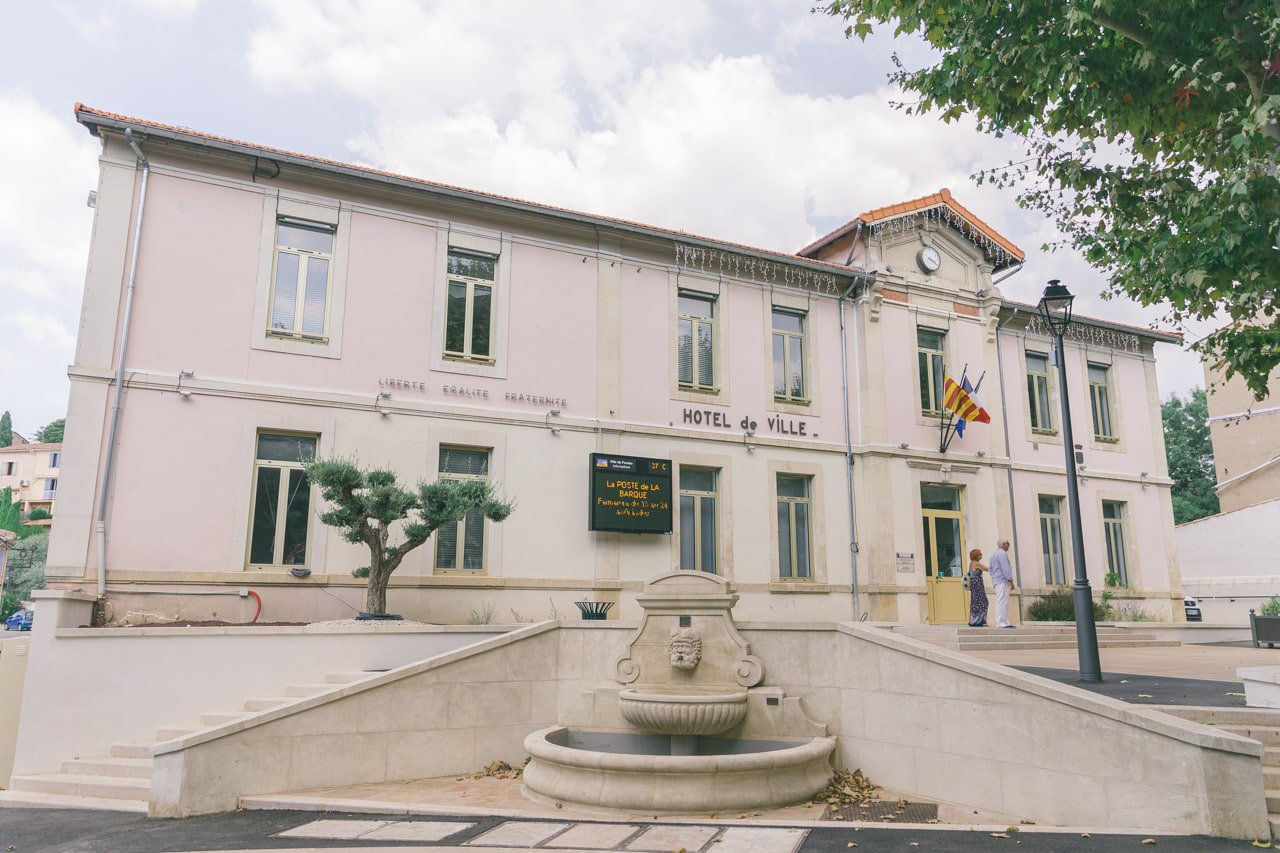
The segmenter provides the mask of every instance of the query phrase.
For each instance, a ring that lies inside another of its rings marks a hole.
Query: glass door
[[[954,487],[931,485],[921,485],[922,520],[929,620],[931,624],[968,624],[968,597],[963,584],[968,569],[964,541],[963,518],[960,508],[960,490]]]

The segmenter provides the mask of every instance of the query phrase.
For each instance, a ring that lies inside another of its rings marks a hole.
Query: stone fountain
[[[825,726],[805,716],[798,698],[784,696],[780,689],[763,686],[764,668],[734,624],[730,611],[738,599],[727,580],[710,574],[685,571],[663,575],[650,580],[637,598],[645,616],[615,665],[614,677],[623,687],[594,693],[589,724],[582,727],[555,726],[532,733],[524,742],[531,759],[523,775],[526,794],[539,799],[582,806],[661,813],[683,813],[776,807],[806,800],[825,786],[831,777],[830,757],[836,744]]]

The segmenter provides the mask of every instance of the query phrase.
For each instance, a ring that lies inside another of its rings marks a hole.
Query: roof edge
[[[245,156],[266,156],[302,168],[407,188],[458,200],[486,204],[514,212],[561,219],[596,228],[604,228],[647,238],[688,243],[698,247],[739,254],[760,259],[799,267],[848,280],[855,280],[867,274],[863,270],[833,263],[607,216],[592,214],[432,181],[222,137],[186,128],[165,125],[101,111],[77,101],[74,108],[76,120],[96,137],[100,128],[122,131],[132,129],[144,135]]]

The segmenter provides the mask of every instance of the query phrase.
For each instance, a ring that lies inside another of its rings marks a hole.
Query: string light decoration
[[[734,253],[676,243],[675,247],[676,263],[680,269],[734,277],[764,284],[778,285],[839,295],[841,291],[838,285],[836,275],[787,265]]]
[[[915,211],[870,225],[869,233],[873,237],[892,236],[917,230],[923,223],[928,222],[948,225],[977,246],[991,259],[997,268],[1022,261],[984,232],[977,228],[946,205],[938,205],[926,209]]]
[[[1112,349],[1120,352],[1141,353],[1140,339],[1135,335],[1111,329],[1098,327],[1077,322],[1067,327],[1064,337],[1089,346]],[[1042,318],[1036,316],[1029,319],[1026,326],[1026,331],[1031,334],[1052,337],[1052,333],[1047,327]]]

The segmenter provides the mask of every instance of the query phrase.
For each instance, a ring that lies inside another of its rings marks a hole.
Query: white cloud
[[[5,365],[5,397],[0,406],[12,411],[16,429],[28,432],[65,414],[68,386],[65,367],[73,360],[77,320],[92,222],[92,211],[85,206],[89,191],[96,186],[96,142],[69,120],[60,121],[25,92],[0,90],[0,151],[0,161],[8,165],[0,173],[0,303],[3,307],[3,332],[0,336],[0,365]]]

